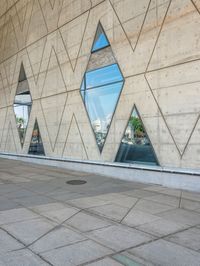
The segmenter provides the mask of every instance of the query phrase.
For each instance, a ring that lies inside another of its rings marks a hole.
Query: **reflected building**
[[[131,115],[129,119],[128,124],[121,142],[118,153],[116,158],[116,162],[129,163],[145,164],[154,165],[158,165],[158,162],[152,145],[147,134],[141,119],[137,110],[135,106]]]

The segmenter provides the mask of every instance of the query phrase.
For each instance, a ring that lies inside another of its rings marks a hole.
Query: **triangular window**
[[[19,79],[18,82],[23,82],[21,81],[27,80],[26,74],[24,68],[23,64],[22,62],[20,69]]]
[[[16,120],[16,122],[19,134],[21,146],[23,146],[24,142],[29,119],[32,106],[32,100],[28,82],[25,72],[23,64],[21,64],[20,72],[18,82],[18,84],[15,97],[13,106]]]
[[[38,123],[36,118],[33,131],[30,145],[29,150],[29,152],[27,153],[34,155],[45,155],[42,139],[40,133],[40,132],[39,128]]]
[[[92,50],[92,52],[94,52],[98,50],[102,49],[110,45],[108,40],[100,23],[99,23],[96,34],[93,45]]]
[[[116,160],[117,162],[128,163],[148,164],[153,165],[158,165],[158,162],[153,148],[149,138],[147,134],[141,119],[136,107],[134,107],[133,111],[130,118],[124,135],[117,155]]]

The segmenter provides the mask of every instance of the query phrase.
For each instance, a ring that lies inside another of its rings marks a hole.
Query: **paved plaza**
[[[170,189],[158,186],[123,181],[102,176],[37,165],[12,160],[0,159],[0,266],[28,266],[39,265],[72,266],[76,265],[117,266],[124,265],[128,266],[149,265],[191,266],[200,265],[200,193],[195,193]],[[65,183],[71,180],[84,180],[88,183],[81,185],[72,185]]]

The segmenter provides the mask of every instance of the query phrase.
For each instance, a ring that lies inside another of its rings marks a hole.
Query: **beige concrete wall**
[[[56,0],[0,0],[0,151],[27,154],[35,119],[37,118],[43,141],[46,155],[89,160],[114,161],[123,134],[134,104],[136,104],[156,153],[161,166],[165,166],[196,169],[200,169],[200,15],[200,0]],[[116,110],[102,154],[100,154],[95,139],[79,90],[90,56],[91,48],[99,20],[102,25],[110,42],[113,53],[120,67],[125,79],[124,87]],[[20,67],[23,61],[33,101],[33,105],[26,135],[24,147],[21,148],[13,110],[13,103],[17,86]]]

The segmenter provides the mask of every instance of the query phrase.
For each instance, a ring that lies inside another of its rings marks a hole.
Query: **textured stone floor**
[[[157,186],[122,181],[95,175],[29,164],[15,161],[0,159],[0,265],[12,266],[53,265],[61,266],[76,265],[118,266],[123,265],[129,266],[148,265],[193,266],[200,265],[200,194],[185,191],[175,190]],[[65,182],[73,179],[87,180],[86,184],[78,186],[69,185]]]

